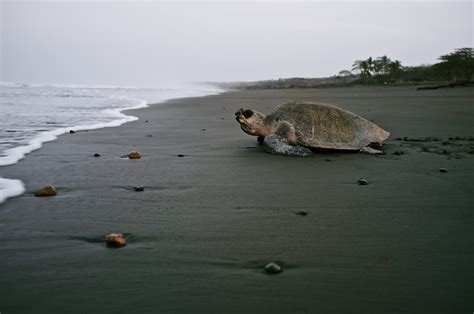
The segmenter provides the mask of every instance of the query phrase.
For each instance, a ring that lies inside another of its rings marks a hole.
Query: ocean
[[[1,173],[1,167],[15,164],[25,157],[28,153],[41,148],[43,143],[54,140],[60,135],[72,131],[87,130],[118,126],[138,119],[121,111],[145,107],[149,104],[159,103],[172,98],[195,97],[221,93],[220,89],[210,85],[198,84],[181,88],[142,88],[124,87],[53,85],[23,84],[0,82],[0,204],[8,198],[22,194],[25,189],[22,182],[14,178],[2,178]]]

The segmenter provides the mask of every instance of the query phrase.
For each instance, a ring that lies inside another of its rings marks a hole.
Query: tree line
[[[377,58],[370,57],[364,60],[356,60],[353,64],[351,70],[343,70],[338,73],[340,74],[329,77],[317,78],[304,78],[300,77],[286,78],[253,82],[239,82],[219,83],[218,85],[224,88],[239,89],[274,89],[307,88],[347,86],[362,84],[372,84],[376,85],[381,84],[413,84],[417,85],[427,83],[431,84],[439,82],[445,86],[465,85],[474,83],[474,59],[473,48],[459,48],[450,53],[443,55],[438,58],[438,62],[432,65],[408,66],[403,66],[400,60],[393,60],[385,55]]]
[[[351,70],[343,70],[339,72],[338,77],[343,78],[352,83],[372,84],[402,82],[441,81],[472,81],[474,72],[474,57],[473,48],[458,48],[454,52],[438,57],[439,62],[432,65],[410,66],[403,66],[400,60],[392,60],[385,55],[380,57],[374,58],[370,57],[364,60],[357,60],[354,62]]]

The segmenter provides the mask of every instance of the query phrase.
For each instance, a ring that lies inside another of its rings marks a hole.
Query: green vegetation
[[[450,82],[469,81],[473,80],[474,68],[474,59],[473,48],[460,48],[449,54],[443,55],[438,58],[439,62],[433,65],[403,67],[399,60],[393,61],[386,56],[379,57],[375,59],[371,57],[365,60],[358,60],[354,62],[352,70],[357,76],[356,83],[365,84],[396,83],[434,82]],[[339,75],[353,75],[353,72],[345,70],[339,73]]]
[[[362,83],[368,83],[377,82],[375,83],[385,82],[388,80],[394,80],[399,79],[403,72],[403,68],[399,60],[392,61],[391,59],[384,55],[384,56],[374,59],[371,57],[365,60],[356,60],[353,65],[352,71],[357,71],[359,74],[359,81]],[[352,74],[352,72],[347,70],[339,72],[339,76],[342,73],[347,73]]]
[[[357,60],[354,62],[351,70],[341,70],[338,75],[325,78],[291,78],[253,82],[224,83],[219,85],[229,88],[250,89],[272,89],[325,87],[338,86],[391,84],[392,85],[417,85],[424,84],[428,85],[439,84],[431,88],[452,87],[459,85],[474,84],[474,57],[473,48],[460,48],[449,54],[443,55],[438,58],[439,62],[432,65],[408,66],[403,66],[400,60],[392,60],[385,55],[377,58],[370,57],[364,60]]]

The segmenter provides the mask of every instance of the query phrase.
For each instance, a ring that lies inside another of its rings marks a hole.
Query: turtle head
[[[235,114],[237,122],[239,123],[242,130],[246,133],[253,136],[266,136],[272,133],[266,124],[265,115],[261,113],[254,110],[240,108]]]

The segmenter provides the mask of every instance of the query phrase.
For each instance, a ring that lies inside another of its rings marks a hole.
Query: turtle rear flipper
[[[383,155],[384,153],[383,151],[372,148],[368,146],[364,146],[366,147],[362,147],[359,151],[362,153],[374,155]]]

